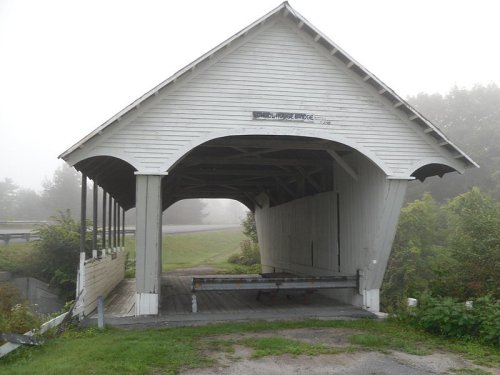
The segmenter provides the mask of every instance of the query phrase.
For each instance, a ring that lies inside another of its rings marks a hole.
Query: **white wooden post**
[[[99,329],[103,329],[104,327],[104,300],[103,296],[98,296],[97,302],[98,320],[98,327]]]
[[[86,232],[86,214],[87,192],[87,176],[82,173],[81,192],[81,209],[80,232],[80,252],[85,252]]]
[[[192,293],[192,311],[193,313],[197,313],[197,298],[195,293]]]
[[[81,296],[77,301],[77,305],[75,309],[79,316],[80,321],[84,317],[83,313],[84,313],[83,309],[85,298],[85,290],[84,292],[86,280],[85,269],[85,264],[86,256],[85,252],[81,252],[80,257],[79,268],[77,280],[77,288],[76,297]]]
[[[138,174],[136,178],[136,294],[136,315],[154,315],[158,314],[160,295],[160,288],[162,233],[161,175],[144,175]]]

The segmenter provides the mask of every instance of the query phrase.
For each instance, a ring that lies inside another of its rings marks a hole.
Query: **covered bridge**
[[[151,90],[59,156],[105,190],[122,210],[137,207],[136,250],[136,315],[158,314],[161,265],[161,212],[177,201],[188,198],[228,198],[240,201],[256,214],[263,270],[313,276],[363,274],[360,289],[343,289],[330,292],[339,300],[374,311],[379,310],[379,293],[408,181],[465,170],[477,165],[438,129],[285,2]]]

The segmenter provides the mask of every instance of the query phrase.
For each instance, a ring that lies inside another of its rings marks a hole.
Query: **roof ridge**
[[[435,125],[406,101],[394,92],[391,88],[352,57],[291,6],[288,1],[284,1],[280,5],[207,52],[169,77],[124,108],[63,153],[58,157],[65,159],[74,151],[103,131],[112,124],[118,121],[125,115],[131,111],[138,108],[142,103],[179,78],[187,74],[195,67],[222,49],[247,33],[284,9],[283,16],[292,20],[299,28],[304,30],[318,43],[330,50],[330,55],[334,56],[346,65],[348,69],[359,75],[365,83],[371,86],[381,95],[390,101],[394,107],[404,112],[409,120],[420,126],[425,133],[435,133],[434,137],[440,147],[449,147],[458,153],[452,157],[459,159],[463,159],[466,165],[479,167],[474,161],[459,148]]]

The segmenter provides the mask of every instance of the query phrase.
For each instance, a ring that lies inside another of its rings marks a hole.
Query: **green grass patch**
[[[251,348],[255,351],[251,354],[253,358],[258,358],[266,356],[290,354],[295,356],[300,355],[306,355],[311,356],[323,354],[334,354],[347,351],[350,348],[334,348],[319,344],[313,344],[277,336],[275,337],[250,338],[238,341],[237,343]]]
[[[202,265],[211,266],[218,269],[226,271],[230,271],[234,266],[226,261],[229,256],[239,251],[240,242],[245,238],[240,227],[239,228],[217,231],[166,235],[163,236],[162,247],[162,263],[163,271],[169,271],[177,269],[196,267]],[[129,254],[129,259],[135,259],[135,239],[129,236],[126,240],[126,248]]]
[[[454,374],[461,375],[491,375],[491,373],[477,368],[463,368],[459,369],[451,369],[451,370]]]
[[[304,355],[330,354],[342,351],[365,350],[365,349],[385,351],[390,349],[405,351],[406,347],[419,348],[431,351],[447,349],[464,355],[469,358],[477,359],[478,354],[484,365],[496,366],[500,364],[496,348],[480,345],[474,346],[429,335],[397,322],[364,320],[330,321],[307,320],[307,321],[232,323],[205,326],[136,330],[107,329],[101,332],[95,329],[71,331],[58,338],[50,340],[44,346],[19,349],[0,360],[0,373],[17,374],[49,373],[54,374],[142,374],[159,373],[174,374],[185,368],[206,367],[214,364],[214,360],[207,356],[206,351],[220,350],[231,353],[234,344],[245,345],[253,349],[256,357],[285,354]],[[276,330],[295,328],[347,328],[355,330],[355,345],[338,348],[331,348],[327,346],[307,343],[280,337]],[[223,340],[220,335],[260,331],[272,331],[274,336],[259,338],[244,338],[232,340]],[[405,348],[395,346],[404,340],[409,343]],[[384,339],[378,342],[369,336],[380,336]]]
[[[389,342],[385,337],[376,335],[368,334],[356,334],[358,335],[353,335],[349,337],[350,344],[360,345],[365,347],[374,348],[384,348],[388,346]]]

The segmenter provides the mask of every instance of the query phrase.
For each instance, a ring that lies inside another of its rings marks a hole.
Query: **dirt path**
[[[206,275],[215,275],[217,274],[219,270],[218,269],[211,266],[203,265],[202,265],[190,268],[183,268],[174,270],[167,272],[165,272],[161,275],[166,276],[192,276],[197,275],[195,276]]]
[[[487,368],[478,366],[456,354],[445,352],[436,352],[429,355],[419,356],[395,351],[386,353],[357,349],[336,354],[310,356],[302,355],[294,356],[289,354],[278,356],[253,357],[254,350],[240,344],[243,340],[268,337],[281,337],[311,344],[320,344],[337,349],[348,348],[350,344],[348,339],[355,331],[347,329],[335,329],[304,328],[268,332],[244,333],[216,336],[217,340],[235,343],[230,351],[214,350],[203,354],[216,360],[217,365],[211,368],[196,369],[183,371],[183,375],[283,375],[287,374],[328,375],[340,374],[345,375],[370,374],[400,375],[461,374],[490,374],[500,375],[500,368]]]

